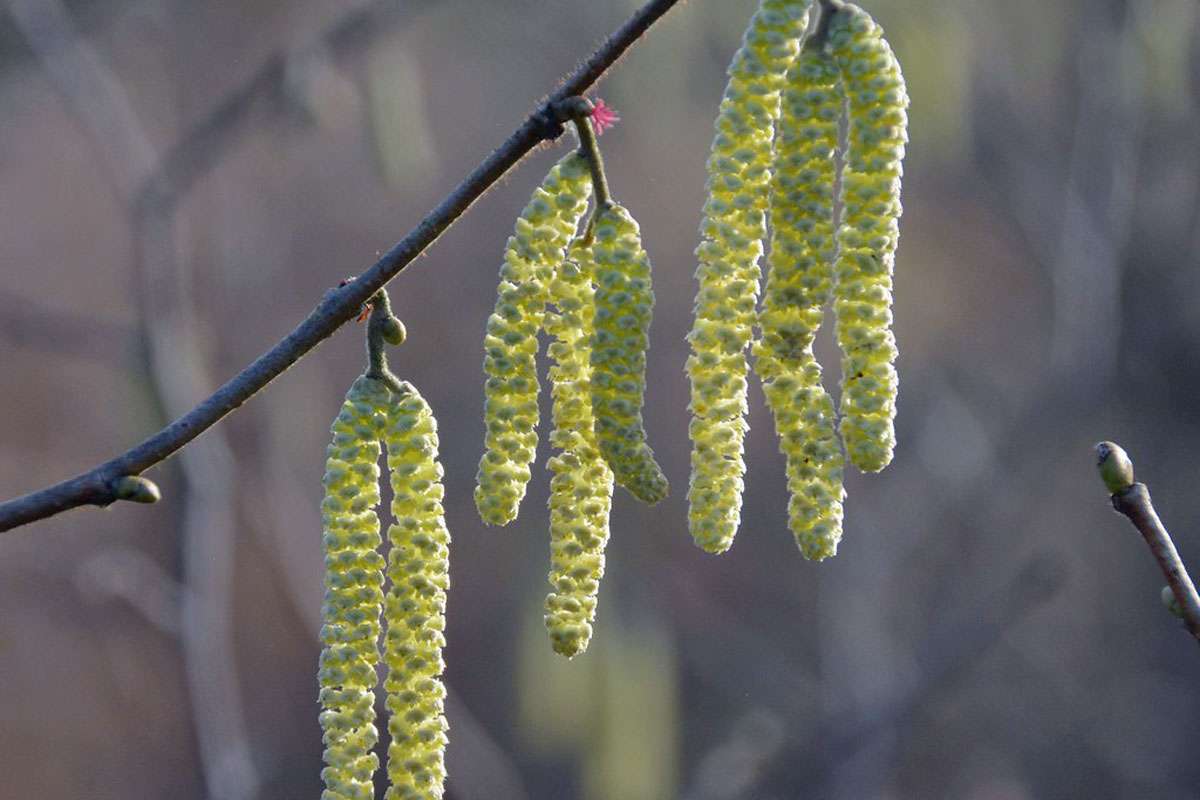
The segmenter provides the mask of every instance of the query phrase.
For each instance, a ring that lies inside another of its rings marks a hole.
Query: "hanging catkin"
[[[442,467],[438,462],[438,427],[429,407],[411,383],[402,383],[393,397],[384,432],[393,494],[392,511],[394,522],[387,532],[391,546],[387,573],[390,585],[385,604],[386,629],[385,648],[388,727],[392,740],[388,750],[389,800],[412,800],[442,797],[445,778],[444,756],[448,729],[444,713],[443,657],[450,536],[444,521]]]
[[[555,165],[518,218],[513,235],[507,241],[494,313],[489,317],[485,342],[485,451],[479,464],[475,502],[484,522],[502,525],[514,520],[526,489],[537,444],[536,426],[538,421],[536,355],[546,301],[548,281],[561,262],[587,205],[591,184],[587,160],[573,152]]]
[[[744,471],[743,446],[746,424],[747,363],[745,353],[755,321],[760,272],[758,262],[763,250],[773,131],[779,112],[779,94],[788,67],[796,57],[811,0],[763,0],[729,69],[729,78],[716,123],[717,130],[708,163],[708,197],[704,210],[696,276],[699,283],[687,370],[691,381],[691,477],[689,491],[689,529],[700,548],[716,553],[729,549],[739,524]]]
[[[651,265],[641,242],[639,226],[624,207],[611,202],[600,208],[594,221],[591,257],[595,313],[591,349],[591,391],[596,440],[617,482],[645,503],[657,503],[668,494],[668,482],[647,443],[642,416],[649,328],[654,300],[651,283]]]
[[[901,164],[905,152],[908,98],[899,65],[879,26],[859,7],[848,4],[834,12],[829,28],[829,45],[846,89],[849,125],[848,146],[842,185],[843,218],[838,233],[839,253],[836,272],[835,309],[839,344],[842,350],[842,436],[850,461],[861,470],[875,472],[891,462],[895,443],[894,422],[898,384],[894,363],[898,353],[891,328],[892,278],[899,232]]]
[[[546,312],[545,328],[556,340],[550,344],[554,428],[550,443],[560,451],[547,464],[552,473],[550,498],[551,568],[548,579],[552,588],[545,602],[545,622],[554,651],[570,658],[586,649],[592,633],[600,581],[604,571],[604,551],[609,535],[609,519],[614,478],[596,443],[592,410],[590,358],[594,316],[590,250],[577,240],[551,286],[551,300],[557,310]]]
[[[323,646],[318,674],[325,760],[323,800],[370,800],[373,796],[372,776],[379,764],[372,750],[378,741],[374,708],[384,561],[377,549],[380,544],[380,525],[377,517],[380,441],[390,400],[389,390],[379,381],[360,376],[352,386],[332,427],[333,439],[328,449],[322,506],[325,589],[321,635]]]
[[[835,251],[833,201],[838,128],[844,102],[836,65],[820,48],[808,44],[788,73],[777,136],[771,192],[771,246],[768,277],[759,319],[761,338],[755,345],[755,368],[762,381],[786,461],[789,492],[789,525],[804,556],[818,560],[834,555],[842,533],[843,471],[844,455],[838,438],[833,400],[821,384],[821,369],[812,352],[813,341],[832,291],[832,263]]]

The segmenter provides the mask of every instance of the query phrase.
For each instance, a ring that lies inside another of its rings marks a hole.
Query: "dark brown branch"
[[[329,292],[297,328],[192,410],[129,451],[69,480],[0,504],[0,531],[5,531],[83,505],[105,506],[117,499],[112,485],[124,475],[135,475],[165,460],[242,404],[358,313],[365,302],[435,241],[459,217],[496,182],[543,141],[556,138],[563,130],[550,111],[553,104],[587,91],[645,31],[675,5],[679,0],[652,0],[639,9],[584,62],[492,153],[409,233],[357,279]]]

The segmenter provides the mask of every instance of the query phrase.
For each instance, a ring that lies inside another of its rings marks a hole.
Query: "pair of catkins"
[[[752,350],[786,463],[789,492],[789,525],[803,554],[812,560],[833,556],[842,535],[844,449],[851,463],[867,473],[881,470],[892,460],[897,389],[896,346],[891,328],[892,276],[899,229],[901,163],[905,149],[908,99],[899,65],[879,26],[858,6],[824,0],[814,31],[806,38],[811,0],[763,0],[731,65],[708,166],[708,196],[701,229],[695,321],[690,340],[692,470],[689,491],[689,528],[698,546],[715,554],[729,549],[740,522],[744,471],[743,444],[746,431],[748,347]],[[832,296],[842,371],[840,425],[813,352],[813,341]],[[759,307],[760,263],[770,230],[767,287]],[[834,200],[840,162],[841,218],[835,225]],[[845,123],[845,141],[839,141],[839,126]]]
[[[321,658],[318,673],[325,760],[323,800],[371,800],[374,796],[373,777],[380,764],[373,751],[378,741],[374,707],[382,631],[390,744],[388,751],[389,800],[442,797],[445,777],[444,751],[447,740],[442,679],[449,536],[443,513],[442,469],[437,460],[437,425],[429,407],[411,384],[399,381],[385,371],[357,378],[334,422],[327,456],[322,507],[325,572]],[[393,494],[388,557],[385,565],[378,512],[381,444],[385,444]]]
[[[539,330],[550,334],[553,431],[549,440],[558,453],[550,459],[551,589],[545,603],[545,620],[554,650],[570,658],[584,651],[590,641],[607,541],[614,482],[645,503],[656,503],[666,496],[669,485],[648,444],[642,420],[646,353],[653,303],[650,266],[637,223],[625,208],[608,198],[606,185],[594,192],[593,175],[601,185],[603,178],[588,120],[580,119],[581,140],[591,142],[592,161],[585,152],[571,152],[553,167],[521,214],[506,247],[495,309],[488,321],[485,343],[485,451],[479,465],[475,501],[483,521],[501,526],[514,520],[530,479],[537,444],[538,402],[537,351]],[[592,193],[597,196],[591,217],[580,231]]]

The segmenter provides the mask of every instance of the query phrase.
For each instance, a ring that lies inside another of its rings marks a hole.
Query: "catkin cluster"
[[[506,245],[494,313],[488,318],[485,342],[485,451],[479,464],[475,502],[483,521],[502,526],[514,520],[531,475],[530,467],[535,457],[538,423],[536,352],[548,296],[547,288],[586,209],[591,183],[587,161],[573,152],[561,160],[550,172],[522,212]]]
[[[386,620],[385,652],[391,745],[388,752],[389,798],[441,798],[445,775],[443,760],[447,728],[443,712],[442,657],[449,537],[442,514],[441,466],[437,463],[436,426],[428,407],[410,384],[391,386],[384,380],[363,375],[354,382],[333,425],[324,481],[325,495],[322,506],[326,571],[319,683],[320,719],[326,745],[323,800],[369,800],[374,797],[372,777],[379,764],[373,749],[379,739],[373,716],[380,648],[381,612]],[[384,565],[378,516],[381,440],[387,443],[395,522],[388,531],[391,548],[387,571],[391,586],[384,597]]]
[[[691,383],[691,476],[689,490],[689,528],[698,545],[712,553],[727,551],[739,526],[744,472],[743,449],[747,403],[747,365],[745,350],[752,337],[759,285],[759,262],[766,233],[767,192],[771,174],[772,139],[785,73],[797,54],[811,0],[764,0],[748,27],[741,47],[729,69],[729,80],[716,122],[717,131],[708,163],[708,195],[701,227],[702,241],[697,250],[699,290],[695,305],[695,324],[689,336],[692,351],[687,367]]]
[[[878,26],[856,5],[825,4],[815,34],[799,45],[811,1],[763,0],[730,69],[730,81],[716,123],[697,274],[699,285],[688,369],[692,382],[692,478],[689,493],[691,531],[699,546],[713,553],[729,548],[740,520],[746,402],[744,351],[756,322],[760,333],[752,348],[786,461],[790,495],[789,525],[804,556],[818,560],[834,554],[842,534],[844,448],[852,464],[865,471],[881,470],[893,456],[896,389],[895,341],[890,329],[892,275],[898,232],[900,177],[905,140],[907,98],[899,67]],[[832,295],[842,359],[841,432],[832,399],[824,388],[812,344]],[[768,278],[761,309],[755,307],[766,214],[772,234]],[[842,219],[835,225],[833,194],[837,179],[839,124],[847,119],[848,141],[842,156]]]
[[[656,503],[666,496],[669,485],[647,442],[642,416],[649,327],[654,303],[649,260],[641,244],[639,227],[626,209],[610,200],[594,132],[588,119],[576,118],[582,147],[559,161],[527,206],[508,245],[496,309],[489,322],[485,346],[487,450],[480,464],[476,501],[483,520],[502,524],[514,518],[527,481],[536,443],[537,401],[536,352],[539,329],[549,333],[554,427],[549,440],[559,452],[550,459],[551,590],[545,603],[545,621],[554,651],[571,658],[585,650],[590,640],[604,564],[614,483],[622,485],[643,502]],[[597,203],[584,233],[574,238],[593,188]]]

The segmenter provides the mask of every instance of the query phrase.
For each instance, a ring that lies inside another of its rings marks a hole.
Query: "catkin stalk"
[[[691,381],[692,469],[689,490],[689,528],[698,546],[714,554],[729,549],[739,524],[744,471],[743,446],[746,424],[747,363],[745,353],[755,320],[760,273],[758,264],[766,231],[766,212],[774,124],[779,114],[779,95],[787,69],[797,55],[811,0],[763,0],[729,69],[729,78],[716,123],[717,130],[708,164],[708,198],[704,210],[696,276],[699,283],[687,370]]]
[[[899,65],[879,26],[859,7],[847,4],[835,12],[829,26],[829,46],[846,88],[849,126],[848,145],[842,188],[843,220],[838,232],[839,255],[836,272],[835,306],[838,339],[842,352],[842,437],[851,462],[865,472],[882,470],[892,459],[895,443],[894,422],[898,389],[895,339],[891,329],[894,260],[899,234],[901,163],[905,152],[908,98]]]
[[[789,525],[805,558],[821,559],[834,555],[842,534],[843,454],[837,432],[833,401],[821,383],[821,368],[813,354],[813,342],[832,292],[832,264],[835,252],[833,199],[839,126],[844,100],[836,65],[821,49],[807,44],[788,74],[776,140],[771,196],[771,247],[768,277],[759,319],[761,338],[755,345],[756,371],[760,377],[786,460],[789,491]]]
[[[485,342],[485,451],[479,464],[475,502],[484,522],[502,525],[514,520],[531,475],[530,466],[536,454],[538,412],[537,397],[539,385],[536,371],[537,335],[542,325],[549,281],[560,263],[586,209],[591,182],[587,160],[573,152],[559,161],[536,191],[518,219],[506,246],[495,309],[488,321]]]

